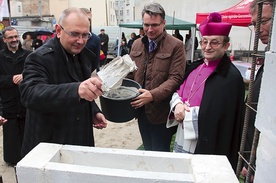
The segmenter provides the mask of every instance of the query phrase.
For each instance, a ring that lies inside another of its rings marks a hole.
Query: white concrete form
[[[19,183],[39,182],[40,183],[74,183],[79,182],[86,183],[90,182],[105,183],[112,183],[116,182],[125,183],[152,183],[156,182],[161,183],[221,183],[239,183],[230,164],[225,156],[203,155],[196,155],[177,153],[159,152],[135,150],[116,149],[78,146],[62,145],[45,143],[41,143],[36,147],[19,162],[16,167],[17,178]]]

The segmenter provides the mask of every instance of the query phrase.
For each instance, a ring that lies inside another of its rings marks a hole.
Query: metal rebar
[[[257,18],[255,35],[253,53],[253,57],[252,61],[250,78],[248,94],[247,99],[247,103],[246,107],[245,112],[244,125],[242,133],[240,148],[240,150],[237,167],[236,170],[236,174],[237,178],[239,178],[243,163],[242,158],[245,147],[246,139],[248,128],[249,118],[251,109],[248,107],[247,106],[251,106],[252,97],[253,91],[253,84],[255,75],[256,61],[257,60],[255,55],[256,55],[258,50],[259,36],[260,28],[260,24],[262,13],[263,2],[260,2],[258,5],[258,13]]]
[[[252,89],[253,85],[254,77],[256,62],[256,58],[259,57],[264,57],[263,55],[257,54],[257,50],[259,37],[260,27],[260,23],[262,15],[263,4],[266,3],[265,0],[258,3],[258,15],[257,19],[255,36],[253,53],[252,55],[253,57],[251,71],[249,87],[249,91],[246,106],[245,117],[244,122],[244,126],[243,130],[241,143],[238,163],[236,171],[236,176],[239,177],[241,171],[242,161],[244,161],[248,166],[248,172],[245,181],[247,183],[251,182],[251,177],[255,171],[256,152],[259,140],[260,131],[256,128],[255,128],[253,141],[250,153],[250,157],[249,162],[244,158],[244,153],[247,151],[244,151],[246,138],[246,132],[247,134],[249,116],[250,110],[254,112],[258,111],[252,107],[251,108],[252,100]],[[267,46],[266,51],[269,51],[271,42],[273,24],[275,12],[276,2],[276,0],[274,0],[272,11],[272,17],[269,35],[268,45]]]
[[[255,171],[255,167],[254,169],[252,168],[255,164],[256,156],[256,152],[259,140],[259,135],[260,133],[258,129],[256,127],[255,129],[254,135],[251,151],[250,158],[248,166],[248,171],[245,181],[246,179],[246,183],[250,183],[251,181],[251,177]]]

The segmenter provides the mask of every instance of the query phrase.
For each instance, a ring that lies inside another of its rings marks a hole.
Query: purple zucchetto
[[[222,17],[220,13],[214,12],[209,15],[206,21],[202,22],[199,27],[200,32],[202,36],[208,36],[217,35],[224,36],[228,36],[231,29],[232,25],[231,23],[223,22],[222,21]]]

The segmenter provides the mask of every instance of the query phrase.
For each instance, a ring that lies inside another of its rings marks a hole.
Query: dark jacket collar
[[[9,53],[13,53],[13,52],[9,50],[7,44],[4,49],[4,52]],[[18,48],[16,51],[17,52],[21,51],[22,50],[23,50],[21,43],[19,43]]]
[[[61,55],[58,56],[64,61],[68,71],[70,75],[72,75],[73,78],[77,80],[77,79],[76,75],[71,74],[74,72],[71,72],[73,68],[72,69],[72,64],[69,63],[69,60],[65,50],[64,49],[61,44],[59,38],[55,37],[55,38],[50,40],[44,45],[41,47],[48,47]],[[85,47],[84,48],[78,55],[79,60],[81,60],[81,67],[85,78],[87,78],[91,76],[92,70],[93,69],[91,65],[92,65],[92,62],[96,62],[95,55]],[[47,51],[49,49],[44,49]]]
[[[166,30],[164,29],[162,33],[157,37],[155,41],[156,41],[157,45],[157,49],[159,47],[160,43],[160,42],[167,34]],[[142,39],[142,41],[145,46],[146,50],[150,49],[149,48],[149,40],[148,42],[149,38],[145,35]]]

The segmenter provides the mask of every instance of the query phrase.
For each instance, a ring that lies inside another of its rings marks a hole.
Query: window
[[[122,1],[120,1],[120,7],[123,7],[124,6],[124,2]]]
[[[21,11],[21,7],[22,6],[18,5],[18,10],[19,14]]]

